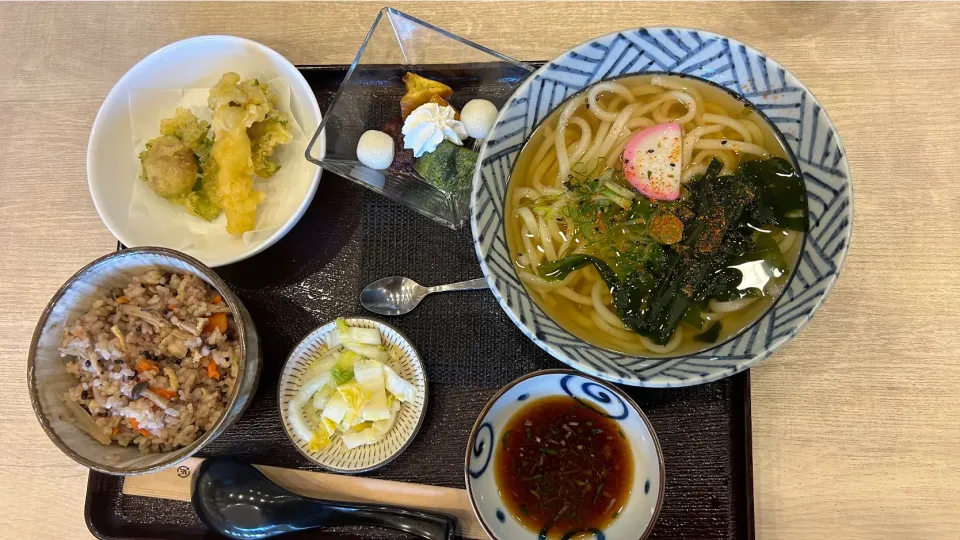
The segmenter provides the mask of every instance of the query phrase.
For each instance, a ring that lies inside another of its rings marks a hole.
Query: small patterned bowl
[[[53,296],[40,318],[32,339],[28,361],[28,378],[30,397],[36,415],[47,435],[64,453],[82,465],[103,473],[118,475],[136,475],[158,471],[191,456],[220,435],[239,418],[250,402],[256,390],[261,366],[261,356],[259,340],[252,318],[240,300],[213,270],[188,255],[166,248],[143,247],[122,250],[93,261],[70,278]],[[136,275],[152,268],[161,268],[168,271],[193,274],[203,279],[219,293],[231,310],[237,328],[239,348],[239,374],[232,394],[228,399],[225,412],[214,425],[190,445],[168,452],[140,454],[136,446],[103,445],[65,419],[70,417],[60,396],[78,381],[65,370],[65,362],[58,351],[66,325],[88,311],[97,297],[108,293],[111,288],[124,286]]]
[[[498,302],[521,331],[549,354],[576,369],[620,384],[654,387],[677,387],[711,382],[748,369],[794,337],[809,322],[834,285],[845,260],[852,234],[853,198],[849,164],[834,125],[812,93],[784,67],[761,52],[734,39],[706,31],[675,27],[653,27],[625,30],[598,37],[574,47],[543,66],[518,87],[501,111],[480,152],[471,201],[473,239],[481,267]],[[759,320],[725,342],[692,355],[667,358],[632,357],[590,345],[559,326],[529,297],[513,266],[504,231],[504,205],[509,179],[521,149],[538,126],[569,97],[601,80],[656,73],[698,78],[727,90],[746,101],[774,127],[798,164],[807,191],[809,223],[801,257],[783,294]]]
[[[395,328],[378,320],[362,317],[344,317],[351,327],[374,328],[379,330],[385,342],[401,351],[399,362],[391,366],[401,377],[415,386],[416,396],[412,402],[403,403],[394,426],[387,436],[376,443],[362,446],[349,450],[336,438],[328,448],[321,451],[310,451],[308,442],[296,435],[290,425],[288,414],[288,404],[300,389],[303,374],[311,363],[322,356],[321,351],[326,342],[326,336],[335,329],[335,321],[328,322],[309,333],[294,349],[288,358],[281,373],[278,388],[278,400],[282,421],[286,434],[301,453],[315,463],[329,470],[340,473],[361,473],[370,471],[389,463],[407,448],[417,434],[425,417],[427,398],[427,381],[424,367],[417,351],[406,337]],[[315,429],[309,418],[308,425]]]
[[[634,482],[629,499],[622,513],[603,531],[593,533],[596,540],[646,538],[652,530],[663,502],[665,477],[663,457],[655,432],[646,416],[632,399],[616,387],[599,379],[569,370],[544,370],[518,378],[499,391],[485,406],[473,428],[468,443],[465,464],[465,476],[468,495],[473,510],[488,535],[495,540],[518,540],[543,538],[522,525],[508,512],[496,483],[495,468],[497,443],[510,419],[523,407],[534,400],[552,396],[569,396],[593,407],[616,421],[628,440],[634,457]]]

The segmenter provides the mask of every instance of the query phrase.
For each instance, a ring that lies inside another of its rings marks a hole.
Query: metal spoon
[[[445,515],[382,505],[329,501],[300,496],[284,489],[271,481],[254,467],[232,458],[221,458],[206,459],[196,473],[192,502],[202,522],[216,532],[229,538],[257,540],[304,529],[358,525],[373,525],[401,531],[429,540],[453,540],[456,532],[456,519]]]
[[[392,276],[377,280],[365,287],[360,296],[361,304],[368,310],[379,314],[392,316],[405,314],[411,311],[429,294],[439,292],[488,289],[488,284],[485,278],[481,278],[445,285],[430,287],[425,287],[410,278],[399,276]]]

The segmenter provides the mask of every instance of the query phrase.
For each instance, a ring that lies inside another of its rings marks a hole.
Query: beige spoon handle
[[[443,513],[456,517],[462,530],[461,534],[467,538],[480,539],[488,538],[473,513],[465,490],[418,484],[257,465],[258,469],[278,485],[301,495],[329,500],[383,504]],[[124,478],[123,494],[184,501],[190,501],[193,474],[203,460],[199,458],[190,458],[177,465],[155,473]]]

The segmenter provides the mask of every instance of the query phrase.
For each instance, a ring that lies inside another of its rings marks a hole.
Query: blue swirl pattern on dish
[[[494,442],[495,440],[493,427],[488,421],[479,428],[472,444],[469,474],[474,478],[478,478],[484,474],[488,468],[492,457],[495,446]]]
[[[496,298],[520,330],[551,355],[576,368],[611,381],[637,386],[672,387],[705,383],[733,375],[763,359],[789,340],[807,324],[834,284],[845,259],[852,233],[853,201],[848,162],[834,126],[814,96],[782,66],[759,51],[730,38],[700,30],[659,27],[611,33],[578,46],[536,71],[516,92],[505,105],[491,135],[481,151],[479,168],[474,178],[471,221],[476,252]],[[809,213],[809,229],[799,264],[785,292],[759,321],[730,340],[695,355],[663,359],[628,356],[594,347],[558,326],[529,298],[514,269],[503,229],[504,200],[513,166],[528,137],[550,113],[567,98],[599,80],[644,73],[665,73],[697,77],[739,94],[774,125],[797,160],[806,187]]]
[[[560,384],[563,391],[569,396],[582,403],[592,404],[596,410],[602,414],[612,419],[621,420],[628,417],[630,410],[625,402],[617,395],[604,390],[603,387],[591,381],[579,378],[575,383],[580,385],[579,388],[587,399],[579,396],[570,388],[571,381],[576,377],[573,375],[567,375],[561,379]],[[615,413],[611,413],[609,407],[616,404]]]

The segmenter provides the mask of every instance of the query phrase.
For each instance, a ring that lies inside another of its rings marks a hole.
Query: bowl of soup
[[[507,101],[480,153],[472,197],[472,226],[477,255],[495,297],[516,325],[540,347],[576,369],[612,381],[633,385],[663,387],[705,383],[740,372],[769,355],[806,325],[834,285],[848,250],[852,227],[852,192],[848,162],[833,124],[813,95],[778,63],[749,46],[718,34],[683,28],[643,28],[606,35],[577,46],[538,69]]]
[[[468,497],[477,518],[490,537],[499,540],[590,538],[646,538],[654,527],[663,499],[665,478],[662,453],[654,431],[644,413],[625,393],[602,380],[569,370],[545,370],[521,377],[500,390],[483,409],[472,431],[467,448],[465,474]]]

